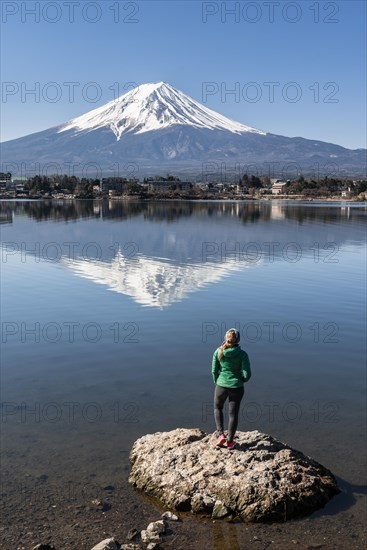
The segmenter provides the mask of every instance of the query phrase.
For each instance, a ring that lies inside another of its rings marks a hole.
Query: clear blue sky
[[[290,136],[299,136],[337,143],[350,148],[366,147],[366,3],[362,1],[299,1],[265,0],[236,2],[208,1],[129,1],[107,0],[96,2],[82,0],[2,1],[1,75],[2,83],[1,108],[1,140],[5,141],[54,126],[87,112],[113,99],[118,91],[120,96],[135,83],[166,81],[212,109],[241,122],[273,133]],[[35,88],[36,94],[26,93]]]

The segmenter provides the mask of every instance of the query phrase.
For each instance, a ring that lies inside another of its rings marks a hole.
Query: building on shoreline
[[[191,190],[192,186],[193,185],[189,182],[180,181],[164,180],[152,181],[148,181],[148,192],[164,192],[176,190],[187,191]]]
[[[9,172],[3,173],[5,172],[1,172],[0,175],[0,190],[6,190],[10,188],[11,186],[12,178],[12,174]]]
[[[127,178],[119,177],[108,177],[106,178],[102,178],[100,185],[100,188],[101,192],[107,192],[114,191],[118,193],[122,193],[126,190],[128,182]]]
[[[280,194],[282,195],[284,187],[288,184],[285,182],[280,180],[276,180],[273,184],[271,188],[271,193],[275,195]]]

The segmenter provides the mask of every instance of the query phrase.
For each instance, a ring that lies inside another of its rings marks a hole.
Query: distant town
[[[0,198],[61,199],[151,199],[218,200],[269,199],[273,198],[282,199],[327,199],[365,201],[367,196],[367,179],[354,180],[345,178],[326,177],[319,179],[307,179],[301,176],[296,179],[289,179],[285,181],[265,176],[261,177],[245,174],[235,182],[212,181],[195,183],[183,181],[178,177],[172,175],[148,177],[141,180],[137,179],[120,177],[107,177],[96,179],[64,175],[21,177],[14,176],[8,172],[0,174]]]

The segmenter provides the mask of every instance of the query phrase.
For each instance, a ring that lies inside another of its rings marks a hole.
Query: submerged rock
[[[147,527],[146,530],[141,531],[141,538],[144,543],[151,543],[155,542],[156,543],[161,541],[161,535],[165,533],[165,524],[163,520],[159,520],[155,522],[151,522]]]
[[[169,511],[166,511],[160,516],[164,519],[175,521],[177,521],[179,520],[178,516]]]
[[[120,549],[120,545],[116,542],[114,538],[113,537],[104,540],[92,548],[92,550],[118,550]]]
[[[128,540],[132,540],[138,536],[139,534],[139,533],[136,528],[131,528],[128,532],[126,537]]]
[[[165,533],[165,524],[163,520],[157,520],[159,521],[151,522],[147,527],[147,532],[156,534],[160,535]]]
[[[165,505],[173,509],[207,515],[214,518],[239,517],[246,522],[282,521],[309,514],[322,507],[339,491],[333,474],[317,462],[270,436],[257,431],[237,432],[237,444],[234,451],[215,447],[215,435],[206,433],[199,429],[177,429],[172,431],[145,435],[135,442],[130,453],[131,467],[129,482],[139,489],[157,498]]]

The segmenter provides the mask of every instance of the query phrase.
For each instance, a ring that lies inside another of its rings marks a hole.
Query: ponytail
[[[219,349],[218,356],[220,361],[223,357],[224,356],[223,351],[228,348],[232,346],[231,345],[226,343],[227,342],[223,342],[221,346],[217,349]]]
[[[223,358],[225,349],[237,346],[240,340],[240,333],[235,329],[229,329],[226,334],[225,336],[225,340],[218,349],[219,350],[218,355],[219,361]],[[228,335],[232,334],[235,338],[235,342],[233,343],[229,343],[228,340]]]

